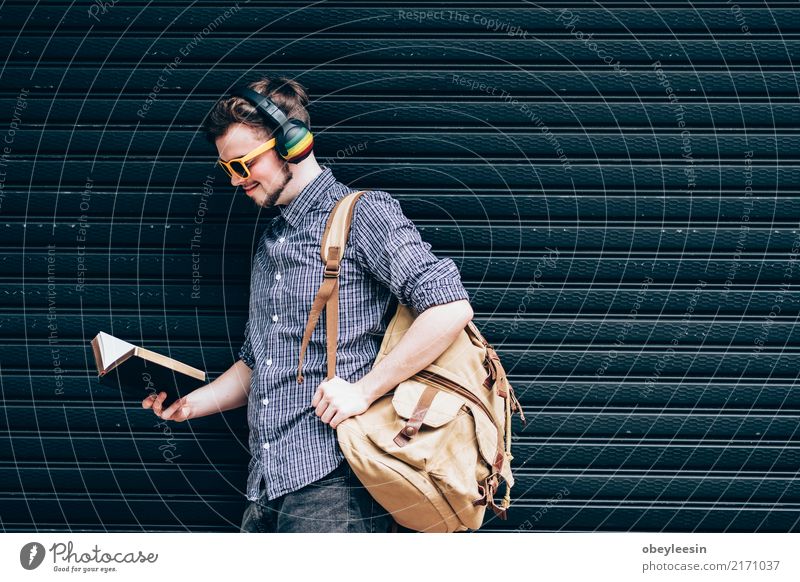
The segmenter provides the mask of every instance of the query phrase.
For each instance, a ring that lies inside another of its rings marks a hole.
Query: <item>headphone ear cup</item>
[[[313,151],[313,134],[302,121],[295,119],[290,119],[289,124],[282,137],[278,142],[276,149],[279,155],[288,162],[293,163],[298,163],[307,157]]]

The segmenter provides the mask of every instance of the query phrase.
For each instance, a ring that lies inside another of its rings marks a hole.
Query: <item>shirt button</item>
[[[268,398],[264,398],[262,401],[263,405],[268,405],[269,401],[269,399]]]
[[[266,364],[268,365],[266,366],[271,366],[273,362],[272,363],[272,359],[267,359]]]
[[[281,275],[282,274],[278,273],[275,276],[276,281],[281,279]]]
[[[278,240],[278,242],[283,243],[285,241],[285,237],[280,237]]]
[[[277,322],[278,321],[278,317],[277,314],[273,314],[272,316],[272,320],[273,322]]]
[[[264,442],[262,446],[264,448],[262,449],[268,450],[269,448],[269,444],[268,442]]]

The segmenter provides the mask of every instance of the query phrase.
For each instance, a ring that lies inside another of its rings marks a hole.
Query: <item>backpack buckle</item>
[[[326,263],[324,271],[324,278],[335,278],[339,276],[340,268],[339,261],[334,259],[329,259]]]

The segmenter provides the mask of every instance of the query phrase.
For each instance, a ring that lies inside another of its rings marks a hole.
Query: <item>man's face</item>
[[[279,157],[274,148],[247,162],[250,173],[248,178],[231,177],[231,185],[236,186],[241,186],[245,193],[249,197],[260,207],[268,208],[278,204],[286,204],[285,187],[292,178],[292,174],[286,162]],[[267,138],[251,127],[240,123],[235,123],[230,126],[224,135],[216,139],[215,143],[221,160],[228,160],[245,155],[265,142]]]

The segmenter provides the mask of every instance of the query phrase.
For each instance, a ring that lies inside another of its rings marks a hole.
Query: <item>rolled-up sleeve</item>
[[[244,335],[244,342],[239,351],[238,356],[249,368],[254,369],[255,363],[250,336],[250,319],[247,320]]]
[[[357,259],[365,270],[390,289],[400,302],[420,313],[433,306],[469,298],[454,262],[448,258],[437,258],[431,251],[431,245],[423,240],[413,222],[405,216],[398,201],[383,191],[369,191],[362,195],[355,206],[349,240],[355,244]]]

